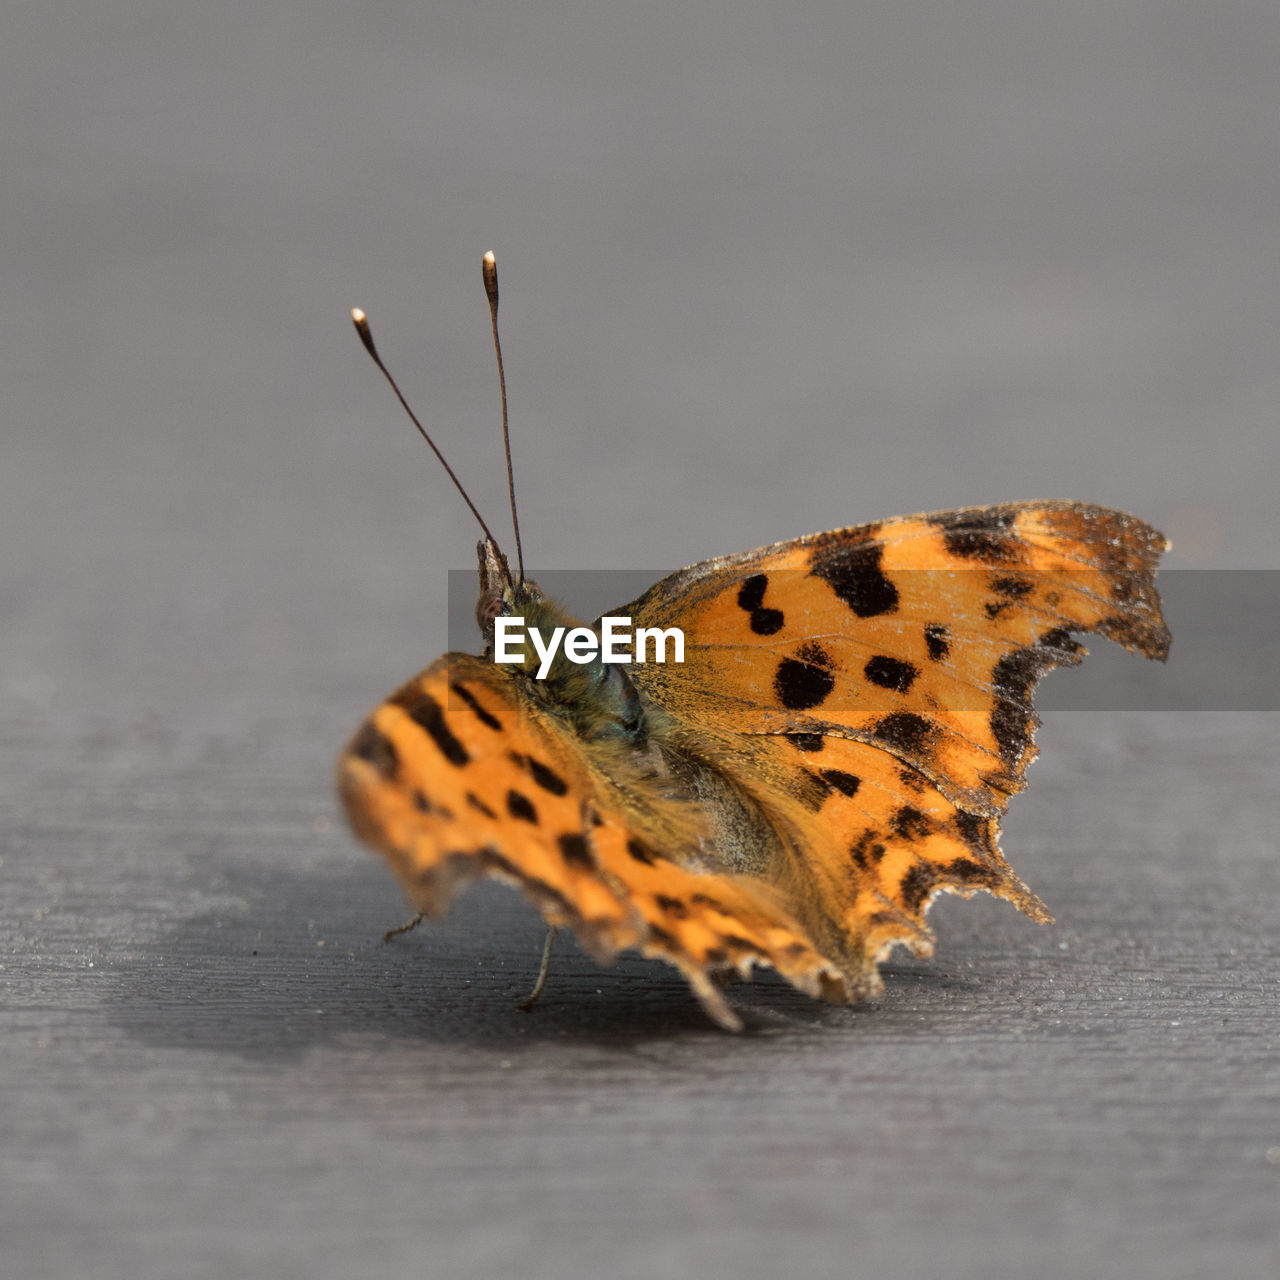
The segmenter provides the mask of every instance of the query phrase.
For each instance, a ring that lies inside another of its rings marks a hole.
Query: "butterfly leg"
[[[383,938],[384,943],[390,942],[392,938],[411,931],[426,918],[424,914],[418,913],[415,917],[401,925],[391,929],[385,932]]]
[[[552,947],[557,930],[555,926],[548,926],[539,972],[533,988],[527,997],[516,1006],[523,1011],[530,1011],[541,995],[547,978]]]

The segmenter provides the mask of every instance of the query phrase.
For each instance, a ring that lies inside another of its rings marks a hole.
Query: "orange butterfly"
[[[487,529],[479,548],[479,619],[486,655],[446,654],[388,698],[367,719],[339,760],[339,788],[356,835],[387,856],[420,914],[442,915],[459,887],[488,875],[523,888],[551,926],[567,926],[602,964],[629,947],[675,965],[711,1017],[730,1030],[741,1026],[712,977],[767,964],[808,995],[851,1003],[881,990],[878,965],[898,942],[925,956],[934,942],[924,917],[935,894],[987,892],[1009,900],[1037,922],[1051,920],[1046,908],[1007,865],[998,847],[999,820],[1035,755],[1032,692],[1041,674],[1085,655],[1071,633],[1095,632],[1161,661],[1171,643],[1152,578],[1166,539],[1133,516],[1080,503],[1043,501],[904,517],[827,532],[692,566],[661,580],[637,600],[612,612],[642,627],[682,630],[684,663],[572,661],[562,648],[547,661],[531,650],[517,664],[495,662],[495,623],[519,616],[545,634],[582,625],[511,568]],[[485,265],[496,339],[497,277],[489,255]],[[380,368],[362,312],[352,314]]]

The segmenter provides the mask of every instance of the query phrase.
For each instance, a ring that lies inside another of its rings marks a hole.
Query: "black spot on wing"
[[[879,863],[884,856],[886,849],[884,844],[876,839],[877,832],[868,828],[850,848],[850,855],[856,866],[864,870],[868,870]]]
[[[990,716],[990,726],[1002,758],[1010,765],[1016,765],[1026,747],[1035,724],[1031,697],[1035,684],[1042,673],[1054,665],[1053,654],[1042,649],[1031,647],[1011,651],[998,660],[992,672],[993,690],[998,697]]]
[[[1065,628],[1053,628],[1040,636],[1038,643],[1043,647],[1056,650],[1065,655],[1079,655],[1085,647],[1075,640]]]
[[[995,592],[1012,600],[1023,598],[1034,590],[1034,584],[1029,580],[1022,577],[1010,575],[1001,575],[993,578],[991,584],[992,588]]]
[[[1170,636],[1166,626],[1137,615],[1114,614],[1101,619],[1096,628],[1098,633],[1124,646],[1156,660],[1163,661],[1167,658],[1170,646]]]
[[[507,806],[509,814],[514,818],[533,824],[538,823],[538,817],[536,809],[530,800],[520,792],[514,789],[509,789],[507,796]]]
[[[462,684],[454,682],[450,684],[450,690],[467,705],[481,723],[487,727],[496,731],[502,730],[503,726],[501,722],[482,706],[472,693]]]
[[[963,810],[957,810],[952,821],[963,842],[971,848],[985,850],[989,847],[988,820]]]
[[[749,624],[753,633],[761,635],[773,635],[781,630],[785,620],[784,615],[781,611],[771,608],[760,608],[753,611],[750,616]]]
[[[830,672],[821,666],[791,658],[781,660],[775,673],[774,686],[777,697],[784,707],[793,710],[809,709],[822,703],[830,694],[834,686],[834,679]]]
[[[544,790],[555,796],[564,796],[568,790],[568,783],[547,764],[531,756],[513,751],[509,753],[512,760],[523,768],[527,769],[535,782]]]
[[[900,883],[900,891],[904,905],[909,912],[918,912],[936,882],[936,873],[932,867],[924,863],[917,863],[905,872]]]
[[[475,810],[491,820],[496,819],[497,816],[491,808],[479,797],[472,792],[468,791],[466,797],[468,804]]]
[[[928,779],[916,769],[904,765],[897,770],[899,778],[903,785],[913,791],[922,792],[929,786]]]
[[[890,819],[890,824],[895,833],[900,837],[907,840],[923,839],[933,828],[933,824],[927,816],[913,806],[905,805],[897,809]]]
[[[828,669],[833,666],[833,661],[829,653],[819,644],[815,641],[810,640],[801,645],[796,652],[796,656],[802,661]]]
[[[738,607],[749,613],[762,605],[768,582],[767,574],[759,573],[744,580],[740,587],[737,599]]]
[[[794,791],[797,799],[811,811],[818,812],[830,797],[831,790],[816,773],[802,769],[798,773],[794,780]]]
[[[687,905],[682,900],[665,895],[660,894],[655,897],[656,904],[667,914],[679,919],[685,918],[688,913]]]
[[[772,635],[780,631],[784,623],[784,614],[777,609],[763,607],[763,600],[768,584],[768,576],[761,573],[747,578],[740,587],[737,599],[738,606],[749,614],[749,624],[753,633],[761,635]]]
[[[421,694],[410,699],[401,704],[411,719],[427,732],[440,752],[450,764],[460,767],[470,762],[470,755],[464,746],[453,734],[438,702],[428,694]]]
[[[566,863],[584,869],[593,870],[596,866],[585,834],[572,832],[562,834],[557,838],[560,851]]]
[[[1000,563],[1017,561],[1019,557],[1018,547],[1011,531],[1016,517],[1016,511],[1008,507],[997,506],[980,510],[940,513],[929,517],[931,523],[942,530],[947,551],[958,558]]]
[[[857,791],[860,785],[860,778],[845,771],[834,769],[824,769],[819,771],[818,776],[832,789],[846,796],[853,796]]]
[[[564,796],[567,792],[568,786],[564,779],[547,765],[539,760],[530,758],[530,770],[535,783],[551,794],[557,796]]]
[[[1012,608],[1015,602],[1031,594],[1034,590],[1034,585],[1029,579],[1014,575],[995,575],[991,581],[991,589],[1003,599],[986,602],[984,607],[987,615],[993,621]]]
[[[393,743],[371,721],[367,721],[357,734],[350,747],[350,753],[367,762],[384,780],[391,781],[397,776],[399,768],[399,758]]]
[[[627,852],[635,860],[649,866],[654,866],[659,861],[657,856],[645,843],[633,837],[627,840]]]
[[[822,751],[825,744],[823,734],[799,732],[782,735],[799,751],[809,753],[814,753]]]
[[[885,745],[894,750],[914,755],[924,754],[931,744],[933,731],[930,722],[914,712],[898,711],[881,718],[873,727],[873,732]]]
[[[950,638],[946,627],[940,624],[930,624],[924,628],[925,639],[929,657],[934,661],[939,661],[947,657],[950,651]]]
[[[995,876],[990,869],[971,859],[959,857],[946,864],[945,871],[947,876],[962,884],[971,885],[981,885],[993,883]]]
[[[415,789],[412,794],[412,801],[416,809],[421,813],[428,814],[432,812],[433,807],[427,795],[420,789]]]
[[[920,672],[912,663],[886,655],[875,655],[868,660],[864,667],[864,673],[868,681],[880,687],[902,693],[908,692]]]
[[[861,618],[875,617],[895,611],[899,600],[897,588],[883,570],[883,546],[878,542],[866,542],[852,546],[837,543],[816,547],[811,558],[811,571],[831,587],[839,599]]]

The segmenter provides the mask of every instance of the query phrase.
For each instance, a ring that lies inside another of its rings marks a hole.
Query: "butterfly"
[[[363,723],[339,759],[339,791],[356,836],[386,856],[419,914],[438,917],[462,887],[485,876],[522,888],[551,927],[566,927],[601,964],[628,948],[673,964],[714,1022],[733,1031],[742,1026],[717,979],[766,965],[807,995],[846,1004],[881,992],[880,964],[897,944],[929,956],[935,939],[925,915],[938,893],[993,893],[1040,923],[1052,920],[1044,905],[1007,864],[999,846],[999,822],[1035,756],[1033,691],[1042,674],[1083,659],[1080,633],[1097,633],[1149,658],[1165,660],[1171,643],[1153,578],[1166,538],[1136,516],[1077,502],[1039,501],[906,516],[820,533],[693,565],[662,579],[637,599],[603,616],[684,634],[683,662],[545,661],[496,662],[495,636],[515,617],[550,634],[583,626],[510,564],[487,529],[478,547],[481,654],[447,653],[388,697]],[[496,269],[489,297],[497,341]],[[586,629],[599,638],[603,617]]]

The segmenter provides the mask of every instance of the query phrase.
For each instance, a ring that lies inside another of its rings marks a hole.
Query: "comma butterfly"
[[[387,857],[420,914],[442,915],[458,888],[489,875],[524,889],[550,926],[567,926],[600,963],[629,948],[675,965],[712,1019],[729,1030],[742,1026],[712,977],[767,964],[807,995],[847,1004],[881,991],[878,965],[899,942],[921,956],[933,951],[925,913],[936,894],[990,892],[1044,923],[1049,912],[1006,863],[998,844],[999,821],[1035,755],[1032,692],[1041,675],[1085,656],[1073,633],[1098,633],[1150,658],[1164,660],[1171,644],[1152,577],[1166,538],[1136,517],[1080,502],[1035,501],[902,517],[825,532],[694,565],[666,577],[614,615],[684,634],[684,663],[574,661],[559,649],[538,679],[539,658],[503,665],[494,660],[495,620],[519,617],[549,633],[581,626],[510,564],[481,520],[479,621],[486,655],[446,654],[376,707],[339,759],[339,788],[355,833]],[[496,268],[487,254],[485,269],[500,376]],[[362,312],[352,312],[362,339],[385,375]]]

